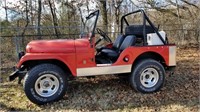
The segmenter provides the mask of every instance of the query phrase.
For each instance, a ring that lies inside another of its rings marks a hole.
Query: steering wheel
[[[98,34],[100,34],[103,38],[105,40],[110,43],[112,43],[112,41],[105,32],[98,28],[96,28]]]

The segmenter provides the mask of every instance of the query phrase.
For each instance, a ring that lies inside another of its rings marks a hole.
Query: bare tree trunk
[[[88,14],[89,16],[90,11],[89,6],[89,4],[88,0],[86,0],[86,6]]]
[[[69,8],[70,10],[70,5],[68,1],[69,0],[66,1],[67,7],[67,17],[68,23],[67,21],[68,25],[67,23],[68,27],[68,34],[72,33],[71,32],[71,28],[70,30],[71,25],[70,20],[71,16],[70,18],[71,14],[70,16],[70,12]],[[71,38],[71,35],[68,35],[69,38]]]
[[[38,34],[37,39],[41,39],[41,29],[40,31],[41,23],[40,25],[41,21],[41,13],[42,9],[41,6],[42,8],[41,4],[41,0],[38,0],[38,12],[37,25],[37,36]]]
[[[5,6],[4,10],[5,8],[6,17],[6,21],[8,21],[8,17],[7,8],[7,0],[5,0],[4,4],[5,2],[4,6],[5,4],[4,8]]]
[[[182,45],[183,45],[184,41],[185,41],[184,30],[182,22],[180,17],[180,13],[179,8],[178,1],[176,0],[177,12],[178,17],[178,21],[181,26],[181,30],[183,31],[179,32],[179,38]]]
[[[28,0],[25,0],[26,8],[26,23],[25,27],[22,32],[21,37],[22,35],[22,45],[24,49],[25,44],[24,35],[28,26],[30,21],[29,22],[29,18],[28,11],[29,13],[28,6]]]
[[[119,18],[120,10],[117,8],[115,8],[115,17],[117,28],[117,32],[121,31],[120,30],[120,25]]]
[[[33,25],[33,20],[34,22],[33,15],[33,6],[32,2],[34,1],[30,0],[29,1],[29,6],[30,12],[29,10],[30,14],[30,18],[29,21],[30,19],[30,24]]]
[[[108,24],[107,19],[107,15],[106,4],[107,6],[106,0],[100,0],[100,5],[101,9],[100,7],[103,21],[103,29],[106,33],[108,30]]]
[[[55,33],[58,39],[59,38],[60,38],[59,34],[60,34],[59,30],[57,29],[58,25],[57,18],[55,10],[55,8],[54,4],[55,6],[54,1],[52,4],[51,1],[52,0],[48,0],[49,6],[51,11],[52,17],[54,28]]]
[[[120,10],[121,2],[122,4],[123,0],[113,0],[115,11],[115,17],[117,28],[117,32],[121,31],[120,30],[120,20],[118,19],[120,19],[119,15],[120,17]]]

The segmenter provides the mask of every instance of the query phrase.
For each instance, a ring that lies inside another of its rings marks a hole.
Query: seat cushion
[[[110,58],[115,58],[113,59],[118,58],[119,54],[117,51],[110,49],[104,49],[101,51],[102,55],[103,55]]]

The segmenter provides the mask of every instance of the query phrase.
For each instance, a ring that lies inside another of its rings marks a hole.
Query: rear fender
[[[157,55],[152,55],[156,57],[151,57],[154,58],[156,58],[154,59],[158,58],[157,56],[161,57],[164,62],[165,62],[166,66],[171,66],[170,63],[170,57],[169,53],[170,55],[169,51],[170,53],[169,48],[172,46],[165,45],[163,46],[150,46],[134,47],[132,46],[125,49],[120,55],[118,59],[113,65],[121,65],[132,64],[136,62],[137,58],[146,53],[153,53],[158,55],[156,56]],[[130,59],[127,62],[125,61],[124,60],[125,57],[127,57]]]

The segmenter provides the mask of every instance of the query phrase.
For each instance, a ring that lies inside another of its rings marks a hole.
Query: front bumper
[[[19,70],[17,70],[15,71],[9,75],[9,81],[12,81],[19,76]]]
[[[9,75],[9,81],[13,81],[14,80],[18,77],[18,84],[21,84],[21,81],[24,77],[26,73],[26,71],[22,71],[18,69],[16,70],[12,73]]]

